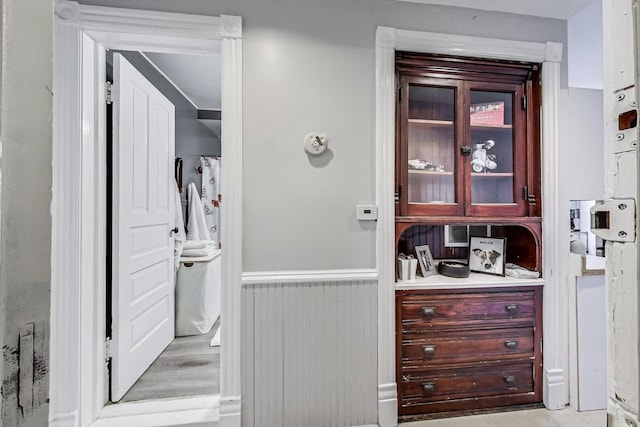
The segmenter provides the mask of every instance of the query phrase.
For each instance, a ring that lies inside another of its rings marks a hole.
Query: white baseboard
[[[608,427],[636,427],[640,426],[640,422],[637,414],[634,414],[619,407],[615,402],[610,400],[608,407]]]
[[[396,427],[398,422],[397,391],[397,387],[396,383],[390,383],[386,384],[378,384],[378,422],[380,427]]]
[[[241,427],[241,396],[236,396],[234,397],[227,397],[221,398],[220,403],[220,412],[219,427]]]
[[[217,425],[220,416],[218,395],[199,397],[155,400],[116,404],[104,407],[96,421],[90,427],[180,427],[185,426],[196,427],[205,426],[209,427]]]
[[[73,411],[75,412],[63,413],[55,414],[50,417],[49,422],[49,427],[79,427],[79,420],[78,411]]]
[[[566,388],[564,371],[561,369],[544,369],[543,396],[543,401],[546,408],[550,410],[555,410],[562,409],[567,405],[566,392]]]

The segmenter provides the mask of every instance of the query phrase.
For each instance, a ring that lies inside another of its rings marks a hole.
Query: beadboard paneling
[[[353,426],[377,424],[377,280],[336,280],[334,275],[330,280],[298,283],[283,279],[276,283],[256,283],[244,286],[242,291],[243,353],[242,389],[243,401],[242,426]]]

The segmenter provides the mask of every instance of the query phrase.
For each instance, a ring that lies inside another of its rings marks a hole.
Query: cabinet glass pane
[[[509,204],[514,203],[514,176],[513,159],[514,149],[513,114],[513,93],[496,92],[471,90],[470,121],[472,153],[471,160],[471,202],[475,204]]]
[[[452,88],[410,85],[409,90],[408,147],[408,200],[409,204],[422,203],[456,203],[454,170],[455,162],[455,132],[454,127],[456,90]]]

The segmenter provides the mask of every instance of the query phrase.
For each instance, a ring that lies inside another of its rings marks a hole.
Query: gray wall
[[[2,87],[2,129],[1,138],[3,146],[0,259],[0,342],[2,346],[2,358],[0,362],[2,405],[0,424],[7,426],[43,426],[47,424],[48,373],[50,293],[51,223],[52,147],[52,2],[48,0],[5,0],[3,4]]]
[[[566,43],[566,21],[399,2],[391,0],[265,0],[221,0],[216,2],[159,0],[83,0],[88,4],[141,8],[214,15],[227,14],[243,16],[244,166],[244,271],[308,269],[370,268],[375,266],[375,225],[370,223],[361,224],[355,219],[356,205],[375,202],[375,89],[374,76],[375,58],[374,39],[377,25],[410,29],[532,41],[554,41]],[[316,160],[309,159],[302,149],[303,138],[310,130],[328,134],[330,152]]]
[[[374,36],[377,25],[410,29],[532,41],[566,42],[566,22],[555,20],[383,0],[221,0],[214,2],[193,0],[86,0],[81,3],[212,15],[227,14],[243,16],[244,22],[244,213],[244,270],[361,268],[375,266],[375,228],[360,224],[355,219],[355,205],[375,201],[375,131]],[[51,154],[52,2],[48,0],[3,0],[2,123],[3,163],[0,259],[0,341],[4,349],[0,369],[2,377],[3,425],[39,426],[47,424],[48,340],[51,228]],[[302,150],[302,138],[312,129],[329,134],[331,151],[315,161],[308,158]],[[21,353],[34,370],[34,388],[17,388],[19,345],[34,351]],[[22,410],[17,405],[20,391]],[[25,334],[21,343],[18,338],[21,331]]]

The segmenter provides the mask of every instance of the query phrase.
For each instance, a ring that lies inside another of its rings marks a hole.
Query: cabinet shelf
[[[426,175],[435,175],[448,176],[452,176],[454,172],[450,171],[434,171],[430,170],[414,169],[410,169],[407,171],[411,174]]]
[[[514,126],[508,124],[500,125],[484,125],[486,124],[480,125],[476,124],[472,124],[470,125],[471,129],[512,129],[513,127]]]
[[[434,126],[454,126],[454,121],[441,120],[423,119],[411,119],[407,119],[409,124],[423,125]],[[470,124],[471,129],[511,129],[514,127],[509,124],[498,125],[482,124]]]
[[[455,123],[452,121],[435,120],[427,119],[408,119],[408,123],[411,124],[425,125],[438,126],[451,126]]]
[[[492,173],[494,172],[489,173],[485,173],[479,172],[481,173],[472,172],[471,175],[473,177],[512,177],[515,175],[512,173]]]
[[[463,279],[444,276],[439,274],[427,277],[418,276],[413,280],[397,280],[395,286],[396,290],[401,290],[422,289],[426,290],[431,289],[448,289],[471,288],[496,288],[520,286],[544,286],[544,280],[540,278],[534,279],[519,279],[508,277],[497,276],[472,272],[469,277]]]
[[[436,175],[449,176],[453,175],[453,171],[436,171],[417,169],[408,169],[409,174],[426,175]],[[505,177],[512,177],[515,175],[512,173],[476,173],[474,172],[470,174],[473,177],[485,177],[489,178],[494,177],[492,178]]]

